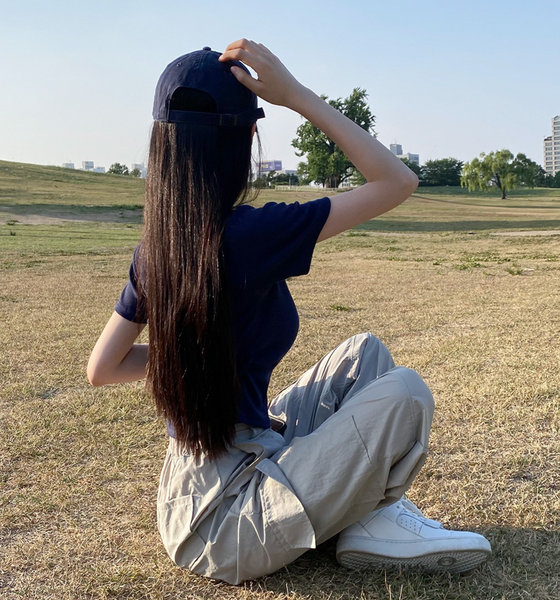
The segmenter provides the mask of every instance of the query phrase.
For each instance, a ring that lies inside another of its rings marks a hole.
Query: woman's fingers
[[[251,62],[251,54],[247,51],[243,49],[239,48],[227,50],[219,57],[219,61],[222,62],[233,60],[238,60],[250,64]]]
[[[231,49],[240,48],[248,49],[252,46],[256,46],[257,44],[251,40],[247,40],[246,38],[242,38],[240,39],[235,41],[231,43],[227,46],[225,51],[227,51]]]
[[[232,43],[227,46],[223,54],[219,58],[220,61],[239,60],[245,63],[256,70],[256,67],[258,63],[258,55],[260,50],[259,45],[254,42],[243,38]]]
[[[279,104],[287,106],[293,93],[300,85],[276,56],[262,44],[251,41],[244,38],[231,43],[220,57],[220,61],[238,60],[250,67],[256,72],[258,78],[253,78],[241,69],[232,66],[231,70],[237,80],[265,100],[274,104]]]
[[[245,85],[251,91],[257,95],[259,91],[259,81],[254,78],[249,74],[245,71],[238,67],[234,66],[230,68],[231,72],[241,84]]]

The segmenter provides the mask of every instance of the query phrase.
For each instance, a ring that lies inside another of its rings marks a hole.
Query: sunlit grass
[[[0,597],[74,600],[83,598],[194,599],[390,599],[424,600],[553,599],[560,589],[560,353],[560,236],[496,236],[495,232],[518,228],[555,229],[556,208],[532,208],[550,201],[544,198],[529,201],[500,228],[505,209],[436,201],[413,200],[373,224],[319,244],[310,275],[288,282],[300,311],[301,327],[296,344],[275,372],[270,393],[276,393],[343,339],[368,329],[388,344],[398,363],[417,369],[435,394],[436,408],[430,456],[409,495],[427,514],[451,527],[479,530],[489,537],[495,550],[491,561],[467,576],[351,572],[336,564],[332,540],[272,576],[237,587],[211,582],[175,568],[164,553],[155,524],[155,503],[159,472],[166,448],[166,432],[141,384],[91,388],[84,377],[87,358],[126,281],[132,251],[140,235],[140,222],[119,221],[0,225],[0,345]],[[292,195],[266,192],[257,201],[293,199]],[[482,223],[472,233],[465,223]],[[42,209],[28,201],[38,217]]]

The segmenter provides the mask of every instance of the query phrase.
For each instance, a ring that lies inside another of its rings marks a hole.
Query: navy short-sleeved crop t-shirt
[[[259,209],[245,204],[237,207],[228,220],[224,241],[227,276],[233,311],[233,326],[238,374],[241,385],[237,422],[265,428],[270,426],[267,408],[267,392],[272,371],[292,346],[299,328],[298,313],[285,281],[288,277],[308,274],[316,241],[330,212],[330,198],[322,198],[308,203],[269,203]],[[130,269],[130,280],[125,287],[115,308],[116,312],[128,321],[146,322],[144,311],[138,304],[136,285],[138,273],[135,253]]]

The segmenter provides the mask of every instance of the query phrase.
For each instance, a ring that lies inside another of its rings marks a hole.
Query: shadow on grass
[[[560,228],[560,219],[518,220],[501,221],[497,220],[487,220],[475,221],[471,220],[459,221],[432,221],[410,220],[394,220],[379,218],[367,222],[357,226],[354,230],[361,230],[385,232],[459,232],[505,230],[548,230]]]
[[[416,598],[456,600],[497,598],[519,599],[524,598],[547,599],[556,597],[560,581],[560,532],[537,529],[505,527],[487,529],[483,533],[490,540],[493,550],[493,556],[480,567],[469,573],[459,575],[374,571],[351,571],[339,565],[335,559],[336,541],[331,539],[316,550],[308,552],[294,562],[276,573],[254,583],[245,583],[249,589],[264,588],[270,592],[300,597],[348,599],[359,598],[388,598]]]
[[[124,223],[142,223],[143,206],[138,204],[122,204],[90,206],[81,204],[44,203],[12,204],[2,203],[0,207],[0,212],[8,213],[15,216],[54,218],[72,221],[119,222]]]
[[[528,204],[528,202],[535,201],[530,198],[523,197],[519,198],[510,198],[504,201],[493,198],[485,197],[481,198],[477,197],[473,198],[452,196],[443,197],[433,196],[424,196],[420,194],[414,194],[412,198],[420,200],[427,200],[433,202],[458,206],[482,207],[496,209],[509,209],[517,210],[521,209],[540,210],[560,210],[558,203],[560,199],[554,198],[544,198],[549,201],[549,204],[542,205],[536,204]],[[538,198],[537,201],[542,201],[542,198]]]

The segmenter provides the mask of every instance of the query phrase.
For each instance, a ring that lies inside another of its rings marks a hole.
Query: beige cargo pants
[[[420,377],[413,370],[395,366],[387,348],[372,334],[359,334],[342,343],[271,402],[270,414],[286,422],[284,434],[238,424],[236,442],[228,454],[215,462],[178,452],[175,441],[171,439],[161,477],[158,498],[158,525],[165,548],[174,562],[196,573],[235,584],[273,572],[374,510],[395,502],[409,487],[425,460],[433,411],[433,397]]]

